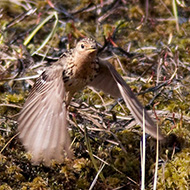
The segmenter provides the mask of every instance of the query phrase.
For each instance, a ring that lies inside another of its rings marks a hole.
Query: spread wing
[[[69,157],[70,153],[69,147],[70,145],[70,140],[69,135],[67,129],[67,117],[66,106],[64,102],[65,96],[65,91],[64,84],[62,78],[62,72],[61,68],[57,68],[52,68],[54,69],[53,73],[51,68],[45,71],[37,80],[30,93],[28,98],[25,103],[18,120],[18,131],[20,132],[19,136],[26,149],[32,154],[32,161],[35,163],[43,162],[48,165],[52,159],[59,161],[63,160],[64,149]]]
[[[108,62],[99,61],[100,69],[98,76],[92,81],[89,85],[105,92],[116,98],[122,97],[124,100],[127,106],[133,115],[136,120],[143,126],[143,113],[144,111],[145,125],[146,132],[153,136],[155,138],[157,138],[157,127],[154,122],[148,114],[133,92],[120,75],[115,69],[113,65],[112,65]],[[164,138],[163,137],[160,131],[159,132],[158,136],[160,140]]]

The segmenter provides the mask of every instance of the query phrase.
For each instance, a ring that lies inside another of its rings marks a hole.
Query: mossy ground
[[[62,165],[54,162],[49,168],[43,165],[33,166],[30,161],[31,156],[26,152],[17,137],[17,124],[16,119],[19,112],[31,87],[30,85],[33,79],[19,80],[14,79],[36,74],[37,69],[55,60],[65,49],[73,47],[78,39],[87,36],[92,36],[104,48],[99,55],[105,58],[112,56],[109,61],[114,64],[118,71],[124,77],[135,93],[143,93],[138,96],[140,100],[148,109],[156,111],[156,115],[152,112],[152,116],[155,117],[164,134],[168,136],[166,142],[160,144],[157,189],[190,189],[190,89],[190,36],[189,13],[190,5],[188,0],[178,1],[176,15],[174,11],[174,1],[168,0],[142,1],[138,0],[100,1],[83,0],[79,1],[73,0],[66,2],[59,0],[7,1],[0,1],[0,119],[0,190],[17,189],[89,189],[97,173],[87,150],[89,144],[99,169],[103,166],[102,173],[97,180],[93,189],[140,189],[141,173],[140,151],[141,129],[129,122],[131,116],[128,110],[122,102],[118,103],[110,97],[87,88],[83,92],[77,93],[73,99],[74,105],[70,105],[70,134],[73,141],[72,146],[75,157],[71,160],[65,159]],[[152,189],[155,171],[156,149],[156,142],[151,137],[147,137],[146,154],[146,189]],[[38,26],[39,30],[31,35]],[[39,26],[46,19],[48,21]]]

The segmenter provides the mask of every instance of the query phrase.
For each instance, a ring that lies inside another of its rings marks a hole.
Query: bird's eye
[[[81,43],[81,48],[84,49],[84,45],[82,44]]]

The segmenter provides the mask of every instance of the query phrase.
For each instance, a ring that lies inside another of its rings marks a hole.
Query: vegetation
[[[72,139],[72,148],[74,152],[74,159],[65,159],[62,165],[53,161],[51,166],[47,167],[42,164],[37,166],[30,164],[31,156],[25,150],[17,137],[17,117],[36,77],[37,71],[53,62],[68,48],[74,47],[78,39],[88,36],[95,38],[99,45],[99,55],[114,64],[117,69],[139,98],[142,103],[150,110],[150,114],[155,118],[163,133],[167,135],[166,141],[161,143],[159,147],[159,153],[157,189],[190,189],[190,80],[190,39],[189,14],[190,4],[188,0],[175,1],[167,0],[144,1],[136,0],[83,0],[79,1],[75,0],[66,1],[56,0],[2,0],[0,4],[0,131],[0,190],[23,189],[109,189],[139,189],[141,185],[141,153],[140,145],[142,132],[140,127],[136,125],[121,99],[117,101],[102,93],[88,88],[76,94],[69,109],[70,135]],[[156,159],[156,141],[147,135],[146,142],[145,183],[146,189],[153,189]]]

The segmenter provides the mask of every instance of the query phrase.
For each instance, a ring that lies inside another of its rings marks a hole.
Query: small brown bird
[[[76,47],[63,53],[59,60],[51,66],[46,68],[46,69],[39,77],[33,87],[25,103],[18,120],[18,131],[20,132],[19,136],[26,149],[32,154],[32,161],[35,163],[43,162],[48,165],[53,158],[61,163],[65,151],[69,157],[72,154],[69,148],[70,144],[70,140],[67,128],[67,107],[69,104],[74,93],[81,90],[86,86],[91,86],[104,92],[116,98],[122,97],[133,115],[138,122],[143,126],[143,111],[144,113],[146,132],[153,136],[155,138],[157,138],[157,128],[155,124],[143,107],[124,80],[110,63],[106,61],[102,61],[97,55],[97,47],[96,43],[93,39],[85,38],[77,43]],[[158,139],[164,139],[159,130]]]

